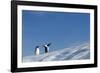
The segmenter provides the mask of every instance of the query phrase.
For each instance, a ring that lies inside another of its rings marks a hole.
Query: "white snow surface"
[[[70,47],[68,48],[62,49],[47,53],[38,55],[35,55],[27,56],[23,58],[23,62],[36,62],[49,61],[58,61],[71,60],[77,60],[86,59],[90,59],[90,44],[89,43],[85,43],[80,45]]]

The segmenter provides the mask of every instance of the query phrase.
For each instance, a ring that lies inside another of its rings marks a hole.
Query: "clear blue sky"
[[[34,52],[35,46],[40,45],[42,45],[46,43],[50,42],[53,44],[50,47],[50,51],[52,51],[65,48],[73,44],[74,43],[82,42],[87,41],[91,40],[90,39],[90,14],[86,13],[75,13],[59,12],[51,12],[41,11],[37,11],[23,10],[22,13],[22,26],[23,24],[22,31],[22,50],[23,56],[34,55]],[[44,51],[43,47],[42,49],[41,47],[41,53],[45,52]]]

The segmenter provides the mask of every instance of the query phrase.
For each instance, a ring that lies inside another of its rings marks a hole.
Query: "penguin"
[[[43,45],[43,46],[45,49],[45,53],[48,53],[49,51],[49,46],[52,44],[50,43],[46,45]]]
[[[39,55],[40,54],[40,50],[39,46],[36,46],[35,49],[35,55]]]

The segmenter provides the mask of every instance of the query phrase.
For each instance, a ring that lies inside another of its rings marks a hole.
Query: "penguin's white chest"
[[[40,51],[38,47],[36,50],[36,55],[39,55]]]

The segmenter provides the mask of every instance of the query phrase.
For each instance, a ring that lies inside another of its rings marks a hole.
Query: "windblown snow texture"
[[[23,62],[36,62],[49,61],[58,61],[71,60],[79,60],[86,59],[90,59],[90,47],[89,43],[85,43],[77,46],[73,46],[68,48],[58,50],[44,54],[37,55],[27,56],[23,58]]]

